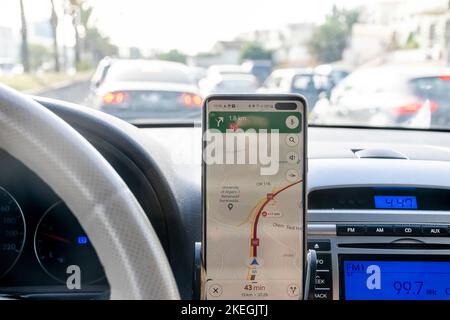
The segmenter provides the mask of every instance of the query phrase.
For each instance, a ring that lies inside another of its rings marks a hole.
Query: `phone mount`
[[[305,283],[304,294],[302,298],[305,300],[313,300],[317,266],[317,254],[315,250],[308,250],[306,261]],[[193,275],[192,292],[192,300],[201,300],[202,278],[202,242],[195,242],[194,247]]]
[[[193,272],[192,295],[192,299],[195,300],[201,300],[201,296],[202,278],[201,280],[202,272],[202,246],[201,242],[195,242],[194,247],[194,251]]]
[[[306,265],[305,282],[304,295],[303,299],[306,300],[313,300],[314,298],[315,281],[317,272],[317,254],[315,250],[308,250],[307,257]]]

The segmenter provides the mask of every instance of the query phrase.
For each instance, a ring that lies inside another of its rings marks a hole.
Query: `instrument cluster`
[[[8,155],[0,153],[0,165],[11,169],[0,173],[0,293],[10,292],[19,292],[21,287],[27,291],[43,292],[44,287],[50,287],[54,290],[63,292],[75,289],[80,290],[96,290],[92,288],[106,286],[106,281],[104,271],[95,251],[82,227],[65,203],[38,177],[27,168]]]

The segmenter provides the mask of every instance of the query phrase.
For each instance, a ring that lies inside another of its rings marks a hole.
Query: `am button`
[[[394,230],[392,225],[370,225],[368,226],[367,227],[367,235],[370,236],[387,236],[392,235]]]

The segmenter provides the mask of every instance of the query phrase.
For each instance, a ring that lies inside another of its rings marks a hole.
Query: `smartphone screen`
[[[298,299],[302,297],[303,289],[305,205],[305,141],[306,137],[305,102],[300,96],[293,95],[271,96],[211,96],[206,100],[204,112],[203,159],[203,254],[205,273],[204,298],[209,299]]]

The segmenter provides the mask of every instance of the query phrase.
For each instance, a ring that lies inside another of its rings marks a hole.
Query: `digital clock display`
[[[343,264],[345,300],[450,300],[450,261],[406,261],[344,260]]]
[[[417,209],[417,201],[415,196],[396,196],[374,195],[375,209]]]

